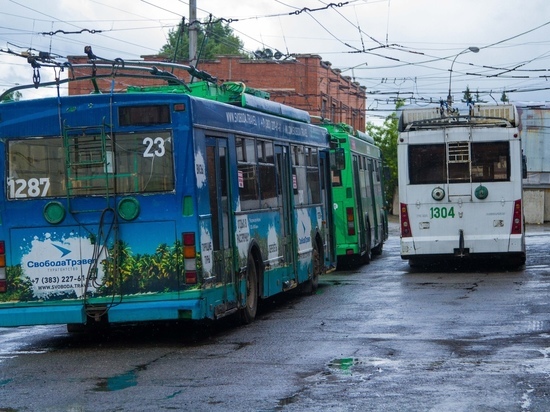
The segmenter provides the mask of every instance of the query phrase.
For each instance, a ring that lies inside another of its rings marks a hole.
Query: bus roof
[[[112,79],[116,77],[147,79],[143,84],[150,84],[149,80],[153,79],[167,83],[162,85],[148,86],[127,86],[125,93],[154,93],[163,94],[167,93],[184,94],[216,101],[257,111],[305,123],[311,123],[309,112],[269,100],[270,94],[261,90],[248,87],[243,82],[227,82],[219,84],[216,78],[191,66],[167,62],[135,60],[125,61],[121,59],[109,60],[98,58],[93,53],[88,45],[85,50],[89,57],[89,63],[79,64],[57,63],[49,57],[44,59],[34,55],[29,61],[37,67],[53,67],[61,71],[66,70],[70,73],[65,79],[58,78],[53,82],[38,82],[26,85],[19,85],[9,89],[0,94],[0,101],[11,95],[16,91],[33,87],[58,86],[64,83],[80,81],[91,81],[95,90],[94,94],[102,94],[97,85],[96,79]],[[173,73],[163,70],[165,68],[182,70],[201,81],[189,83],[177,77]],[[89,74],[76,76],[74,69],[89,69]]]
[[[419,108],[402,108],[399,121],[399,131],[408,131],[418,129],[425,129],[457,126],[510,127],[516,127],[519,120],[516,108],[513,104],[489,105],[476,104],[448,110],[441,107]]]
[[[375,144],[374,138],[368,134],[364,132],[355,129],[351,126],[345,123],[334,123],[325,120],[318,123],[318,124],[326,129],[332,137],[338,137],[340,138],[352,136],[359,139],[364,141],[373,145]]]

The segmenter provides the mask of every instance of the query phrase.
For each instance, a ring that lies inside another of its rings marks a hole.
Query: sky
[[[503,92],[513,102],[550,102],[550,0],[352,0],[333,3],[321,0],[196,0],[198,19],[224,19],[244,43],[244,52],[250,53],[266,48],[281,52],[284,59],[296,54],[317,54],[367,89],[367,118],[386,117],[388,108],[395,107],[395,98],[403,98],[408,103],[425,105],[436,104],[447,97],[450,88],[455,101],[461,99],[466,88],[488,103],[500,102]],[[97,56],[108,59],[120,58],[130,60],[157,53],[166,42],[169,31],[175,28],[183,17],[189,22],[189,2],[181,0],[0,0],[0,92],[20,84],[31,83],[36,72],[21,54],[47,52],[57,55],[60,62],[70,55],[84,55],[84,47],[89,44]],[[56,94],[55,89],[22,90],[24,99]],[[52,68],[43,67],[37,70],[42,82],[53,80],[56,74]],[[470,51],[470,47],[480,49],[477,53]]]

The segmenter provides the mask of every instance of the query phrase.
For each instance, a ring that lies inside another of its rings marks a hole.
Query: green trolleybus
[[[333,124],[325,123],[321,125],[326,128],[331,138],[333,214],[337,259],[339,267],[346,267],[364,263],[369,263],[373,255],[381,255],[384,243],[388,236],[388,226],[386,202],[384,193],[381,151],[374,143],[374,139],[367,134],[356,130],[346,124]]]

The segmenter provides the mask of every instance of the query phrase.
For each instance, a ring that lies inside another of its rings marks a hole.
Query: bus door
[[[357,213],[357,222],[356,226],[359,248],[361,252],[365,251],[367,250],[366,241],[368,234],[365,234],[366,228],[365,215],[366,211],[363,206],[362,198],[363,196],[361,184],[359,161],[360,160],[357,155],[353,154],[353,159],[355,194],[354,200]],[[369,196],[365,191],[364,196]]]
[[[209,179],[208,188],[210,201],[212,236],[212,272],[211,276],[215,278],[214,283],[224,285],[235,282],[235,272],[233,262],[234,257],[233,252],[232,236],[233,230],[231,226],[231,207],[229,174],[227,140],[224,138],[207,138],[206,155],[207,175]],[[227,288],[224,288],[224,298],[227,303]]]
[[[320,162],[320,171],[321,173],[320,182],[322,194],[322,201],[325,206],[323,211],[325,224],[323,230],[325,247],[325,251],[324,255],[325,259],[325,266],[330,267],[336,263],[336,245],[334,224],[332,211],[333,203],[330,177],[331,176],[328,156],[328,152],[322,150],[319,152]]]
[[[278,252],[283,260],[282,264],[287,267],[289,273],[297,273],[294,269],[294,251],[297,247],[293,245],[294,239],[292,228],[293,228],[292,199],[291,185],[290,160],[288,149],[286,146],[275,145],[276,167],[277,203],[279,212],[280,226],[281,231],[280,236],[283,250]]]
[[[375,182],[376,178],[375,174],[376,172],[374,163],[373,159],[368,158],[367,161],[367,173],[368,191],[371,223],[372,227],[371,228],[374,232],[375,243],[381,242],[380,233],[379,210],[378,210],[376,190]]]

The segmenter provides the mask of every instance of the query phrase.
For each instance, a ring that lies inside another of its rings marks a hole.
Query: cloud
[[[478,46],[481,50],[478,54],[468,53],[460,55],[453,64],[452,87],[456,100],[467,86],[473,91],[479,90],[485,100],[499,99],[502,91],[507,90],[513,100],[546,100],[548,84],[544,70],[549,64],[550,26],[544,26],[550,14],[550,2],[543,0],[463,0],[459,1],[411,0],[355,0],[339,3],[311,0],[297,2],[268,0],[208,1],[197,0],[198,18],[205,19],[211,14],[214,19],[223,18],[244,42],[246,50],[250,52],[265,47],[285,53],[317,53],[368,88],[368,106],[392,101],[396,96],[428,101],[446,97],[452,60],[468,46]],[[76,2],[68,0],[49,2],[34,0],[0,0],[0,48],[22,50],[29,48],[51,52],[61,55],[82,55],[85,45],[92,45],[96,55],[107,58],[135,59],[158,51],[166,41],[168,31],[176,26],[184,15],[188,23],[188,4],[178,0],[139,1],[133,0]],[[0,54],[0,88],[31,80],[33,69],[23,60]],[[45,69],[40,71],[42,78],[54,77]],[[42,34],[64,29],[67,34]]]

